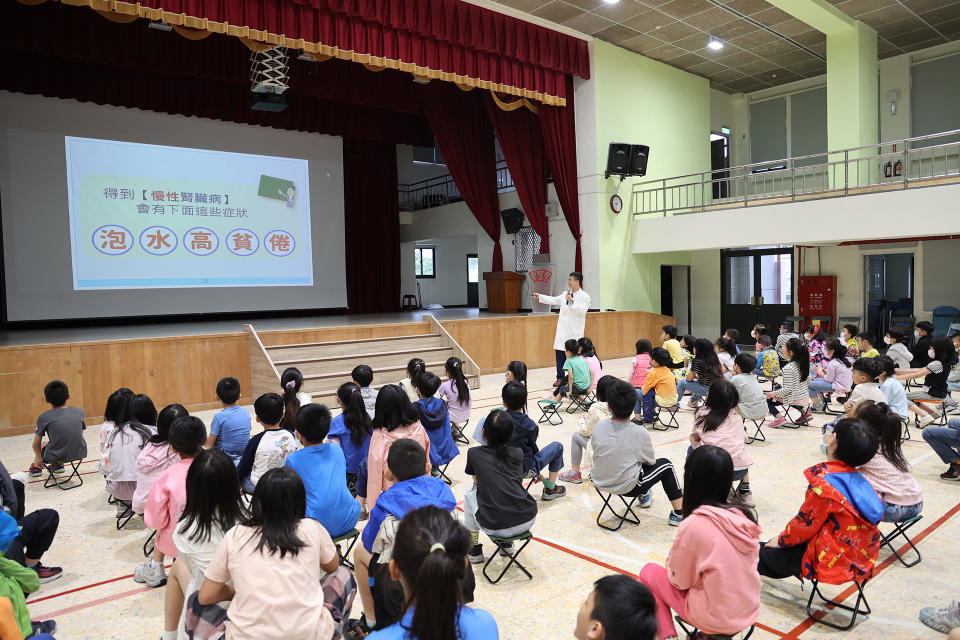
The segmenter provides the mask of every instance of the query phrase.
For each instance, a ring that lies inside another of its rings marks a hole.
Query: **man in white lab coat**
[[[569,339],[578,339],[584,337],[584,331],[586,314],[590,304],[590,296],[582,288],[583,274],[575,271],[568,276],[568,288],[558,296],[550,296],[534,293],[533,298],[544,304],[560,306],[559,315],[555,337],[554,346],[556,354],[557,380],[553,386],[559,386],[567,379],[563,367],[566,357],[564,346],[565,341]]]

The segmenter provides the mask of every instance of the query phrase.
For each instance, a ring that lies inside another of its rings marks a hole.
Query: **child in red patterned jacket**
[[[882,500],[864,476],[855,468],[870,460],[878,450],[878,441],[871,428],[857,419],[846,418],[837,422],[834,433],[825,435],[823,446],[828,460],[804,471],[809,484],[803,505],[779,536],[761,545],[758,569],[761,575],[775,578],[800,577],[832,584],[866,580],[871,577],[878,554],[881,536],[877,527],[884,513]]]

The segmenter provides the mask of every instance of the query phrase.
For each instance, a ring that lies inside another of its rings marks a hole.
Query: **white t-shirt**
[[[257,484],[261,476],[271,469],[280,467],[284,465],[287,455],[300,448],[300,444],[297,438],[286,429],[272,429],[264,432],[256,451],[250,475],[250,480],[253,485]]]
[[[301,391],[297,393],[297,397],[299,404],[301,407],[312,403],[312,396],[305,392]]]
[[[326,530],[315,520],[303,518],[298,525],[297,535],[306,545],[296,556],[272,554],[257,551],[257,540],[250,540],[254,533],[252,528],[238,525],[228,531],[204,575],[214,581],[224,583],[232,580],[236,593],[228,608],[227,640],[286,640],[293,637],[302,640],[330,640],[334,630],[333,618],[324,606],[324,596],[320,581],[325,575],[320,565],[337,559],[336,548]]]
[[[196,542],[189,539],[189,535],[193,529],[180,531],[183,525],[179,525],[173,535],[173,540],[178,552],[177,561],[184,563],[190,575],[190,579],[185,592],[188,597],[194,592],[199,590],[204,578],[204,573],[213,559],[225,533],[215,526],[211,527],[209,539],[203,542]],[[186,609],[184,605],[178,629],[178,640],[187,640],[188,638],[185,628],[185,615]]]

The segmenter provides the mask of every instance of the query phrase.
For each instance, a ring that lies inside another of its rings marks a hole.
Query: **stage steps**
[[[464,370],[471,388],[479,387],[479,370],[476,365],[433,317],[429,315],[431,333],[409,335],[409,328],[406,334],[361,339],[307,342],[266,346],[251,325],[244,326],[251,338],[251,374],[254,398],[262,393],[279,390],[279,376],[286,367],[297,367],[304,376],[303,390],[313,397],[314,402],[325,404],[333,410],[337,407],[335,393],[340,384],[351,381],[352,368],[361,364],[369,365],[374,371],[374,388],[397,382],[406,376],[406,367],[411,358],[422,358],[428,370],[445,379],[444,364],[449,357],[456,356],[464,360]]]

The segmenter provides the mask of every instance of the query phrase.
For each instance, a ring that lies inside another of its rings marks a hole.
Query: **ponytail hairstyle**
[[[812,334],[811,341],[815,340],[820,342],[824,342],[825,335],[822,329],[821,325],[810,325],[805,331],[804,335]]]
[[[337,391],[337,396],[343,408],[343,418],[345,426],[349,429],[351,442],[356,446],[360,447],[366,437],[372,433],[371,419],[365,407],[360,388],[356,383],[348,382],[341,385]]]
[[[526,386],[527,382],[527,366],[523,361],[513,360],[507,366],[507,371],[510,373],[514,380]]]
[[[139,394],[131,397],[128,402],[126,414],[127,422],[117,424],[108,441],[112,444],[116,437],[129,431],[139,436],[141,440],[140,444],[141,448],[155,435],[149,427],[155,427],[157,420],[157,411],[151,399],[146,394]]]
[[[706,339],[702,338],[695,341],[694,352],[694,360],[700,360],[705,364],[708,371],[712,374],[714,378],[722,378],[723,374],[723,369],[713,345]]]
[[[809,351],[799,338],[790,338],[786,344],[786,349],[790,350],[791,356],[790,360],[797,365],[800,373],[800,382],[806,381],[809,377],[810,368],[809,355]]]
[[[458,399],[461,402],[470,402],[470,389],[463,372],[463,363],[458,357],[451,357],[446,360],[445,367],[446,373],[454,383],[457,389]]]
[[[845,367],[849,368],[851,364],[846,357],[848,351],[846,346],[837,338],[831,338],[825,342],[825,350],[829,350],[832,351],[832,360],[837,360],[842,363]]]
[[[408,377],[412,380],[425,371],[425,362],[419,358],[413,358],[408,362],[407,369]]]
[[[178,418],[189,415],[187,410],[181,404],[172,404],[163,408],[158,415],[156,425],[157,429],[157,433],[150,438],[150,442],[156,444],[168,443],[170,425]]]
[[[463,603],[462,586],[467,570],[466,556],[471,546],[471,535],[449,513],[435,506],[426,506],[408,513],[401,521],[397,530],[390,570],[391,577],[396,579],[402,576],[405,584],[406,608],[416,603],[410,626],[404,628],[411,638],[422,640],[449,640],[463,637],[459,624],[460,607]]]
[[[910,468],[902,453],[900,436],[901,432],[901,418],[892,412],[886,403],[876,403],[866,399],[856,407],[856,418],[867,424],[876,434],[879,444],[878,452],[901,472],[909,472]]]
[[[586,357],[596,356],[596,351],[591,339],[586,337],[583,337],[578,340],[579,355]]]
[[[705,432],[710,432],[719,428],[739,403],[739,395],[735,386],[724,378],[714,382],[710,387],[706,398],[705,405],[709,412],[698,415],[695,420],[696,426],[700,428]]]
[[[279,426],[288,430],[292,433],[295,432],[296,424],[296,414],[300,407],[300,403],[297,395],[302,387],[303,381],[302,373],[295,367],[289,367],[283,371],[280,381],[283,390],[282,394],[284,406],[284,413]]]
[[[721,337],[717,340],[716,345],[719,350],[728,354],[734,359],[737,355],[736,345],[733,340],[727,337]]]
[[[506,447],[513,441],[515,424],[513,419],[507,411],[498,409],[491,412],[483,422],[483,437],[488,447],[495,450],[496,457],[500,463],[507,463]]]

